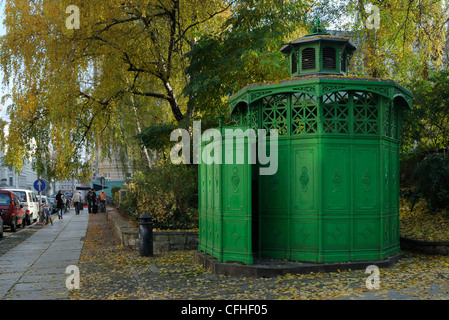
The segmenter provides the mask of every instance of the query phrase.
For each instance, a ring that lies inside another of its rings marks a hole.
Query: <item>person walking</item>
[[[80,205],[82,205],[82,196],[80,192],[78,191],[77,191],[73,194],[72,198],[72,202],[75,209],[76,215],[78,215],[80,211]]]
[[[65,212],[68,212],[70,209],[71,199],[68,195],[66,196],[65,197]]]
[[[63,219],[63,212],[65,203],[64,202],[64,198],[61,190],[59,190],[57,195],[55,199],[57,203],[57,211],[58,217],[59,219]]]
[[[95,212],[94,211],[94,207],[96,203],[97,200],[97,196],[95,192],[91,187],[89,190],[89,191],[86,196],[86,199],[88,203],[88,213],[97,213]]]
[[[103,190],[100,195],[100,212],[105,213],[106,213],[106,201],[107,197],[104,191],[105,190]]]

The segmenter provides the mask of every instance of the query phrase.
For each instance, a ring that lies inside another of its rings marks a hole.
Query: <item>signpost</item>
[[[39,192],[43,191],[44,189],[45,191],[46,186],[45,181],[41,179],[37,179],[34,183],[34,188]]]
[[[41,193],[46,187],[45,181],[39,178],[34,182],[34,187],[39,193],[39,212],[41,208]],[[39,224],[43,224],[44,218],[42,214],[40,216],[41,221],[37,223]]]
[[[102,189],[103,191],[104,189],[105,181],[105,177],[101,177],[99,178]]]

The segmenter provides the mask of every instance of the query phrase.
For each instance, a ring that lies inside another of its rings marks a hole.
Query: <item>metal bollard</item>
[[[153,229],[153,224],[151,220],[151,216],[147,214],[144,214],[139,217],[139,254],[142,256],[153,256],[153,239],[152,235]]]

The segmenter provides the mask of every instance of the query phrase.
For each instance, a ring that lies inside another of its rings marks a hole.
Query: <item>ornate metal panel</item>
[[[319,185],[317,169],[317,146],[301,147],[296,146],[292,148],[292,166],[291,179],[290,183],[292,192],[292,210],[294,211],[298,210],[310,212],[316,212],[317,208],[317,186]]]
[[[354,249],[373,249],[377,250],[381,249],[380,240],[380,218],[378,217],[376,218],[354,218],[354,230],[353,234],[354,244]]]
[[[323,175],[322,179],[323,193],[323,213],[334,214],[348,214],[350,211],[349,195],[350,189],[349,173],[350,163],[348,145],[332,144],[323,148]]]
[[[369,135],[377,135],[379,132],[378,120],[379,116],[379,112],[378,99],[376,95],[372,93],[368,92],[354,92],[353,99],[353,108],[354,112],[353,121],[353,130],[354,134]]]
[[[319,228],[318,217],[316,216],[314,217],[305,217],[307,218],[296,217],[291,219],[291,238],[290,242],[291,248],[291,252],[290,259],[298,261],[312,261],[316,262],[318,258],[319,248]]]
[[[292,135],[306,134],[313,134],[318,132],[319,111],[319,105],[317,101],[317,97],[311,94],[303,93],[293,93],[291,97],[291,125]]]
[[[274,95],[263,98],[262,101],[263,106],[262,109],[262,127],[267,130],[267,135],[271,129],[277,129],[279,136],[287,135],[289,132],[288,99],[288,95],[284,94],[280,94],[278,95]]]
[[[328,94],[323,97],[323,133],[328,134],[349,134],[349,93],[345,91],[339,91],[332,93]]]
[[[354,158],[353,181],[354,189],[354,212],[357,214],[376,213],[379,209],[379,183],[381,183],[379,180],[379,148],[375,145],[370,146],[368,145],[360,145],[355,148],[353,156]]]
[[[244,143],[233,143],[233,163],[222,163],[221,168],[222,212],[222,261],[240,261],[248,264],[252,264],[252,235],[251,226],[252,212],[251,159],[248,155],[250,152],[250,144],[254,142],[246,139]],[[244,163],[238,163],[237,161],[237,154],[244,154]],[[222,133],[227,129],[235,129],[239,127],[223,127]],[[223,149],[226,142],[229,137],[224,137],[223,142]],[[240,128],[245,131],[247,127]]]
[[[251,197],[251,160],[248,156],[249,149],[247,145],[254,142],[245,140],[244,144],[233,143],[233,150],[234,158],[232,163],[225,163],[225,155],[223,154],[222,163],[215,163],[207,164],[203,161],[199,167],[200,203],[199,221],[200,225],[199,242],[199,250],[206,252],[221,261],[240,261],[246,263],[252,263],[251,240],[251,218],[252,214]],[[237,163],[235,156],[244,152],[244,163]],[[226,136],[220,143],[225,151]],[[230,129],[235,129],[239,127],[226,127]],[[248,127],[240,127],[244,131]],[[207,145],[203,143],[202,149]],[[227,128],[223,127],[222,133]]]

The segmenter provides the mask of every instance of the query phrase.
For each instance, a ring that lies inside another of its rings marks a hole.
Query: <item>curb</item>
[[[206,268],[216,275],[221,275],[237,277],[274,277],[289,274],[306,274],[312,272],[320,273],[337,272],[350,269],[355,270],[365,269],[371,265],[375,265],[380,268],[390,268],[399,260],[405,256],[401,253],[397,254],[381,261],[366,261],[338,263],[307,263],[267,259],[255,259],[254,264],[250,265],[246,265],[238,263],[222,263],[209,255],[195,250],[194,255],[194,261]]]
[[[152,235],[153,241],[153,247],[154,253],[159,253],[167,251],[192,250],[196,250],[198,247],[198,231],[153,231]],[[138,251],[140,242],[139,235],[139,230],[131,226],[128,221],[119,214],[116,209],[108,208],[106,213],[106,217],[108,222],[120,243],[125,248],[130,248]]]
[[[419,253],[434,255],[449,255],[449,241],[437,241],[433,242],[429,241],[419,240],[403,237],[400,237],[400,243],[401,249],[407,250]]]
[[[129,226],[128,222],[122,217],[120,215],[116,210],[111,208],[107,208],[106,213],[106,218],[115,235],[123,247],[132,249],[137,250],[139,247],[138,230]]]

